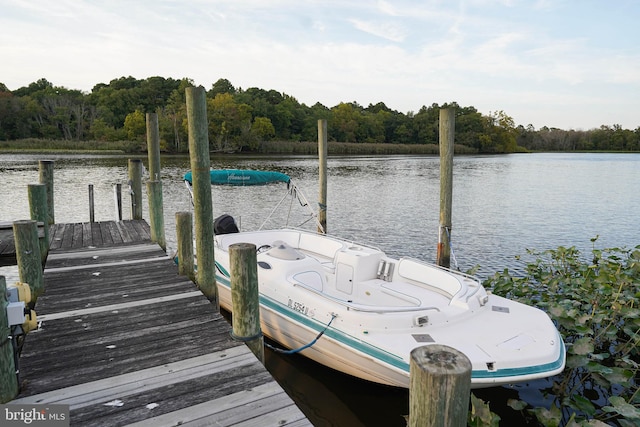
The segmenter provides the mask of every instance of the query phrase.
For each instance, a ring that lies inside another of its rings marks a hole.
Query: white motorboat
[[[283,346],[339,371],[374,382],[408,388],[410,353],[414,348],[435,343],[450,346],[464,353],[472,363],[472,387],[476,388],[521,382],[552,376],[563,371],[565,363],[565,347],[562,339],[548,315],[539,309],[488,293],[477,278],[412,258],[391,258],[375,247],[296,228],[239,232],[232,218],[226,215],[216,221],[215,250],[216,274],[221,308],[232,311],[230,284],[229,246],[236,243],[253,243],[257,249],[261,326],[263,334]]]

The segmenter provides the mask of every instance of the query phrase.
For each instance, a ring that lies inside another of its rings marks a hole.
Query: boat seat
[[[325,236],[306,233],[300,233],[299,248],[306,251],[314,253],[333,260],[337,252],[344,247],[344,243],[337,241]]]
[[[463,290],[463,285],[457,277],[450,273],[440,268],[413,260],[407,258],[403,258],[398,262],[396,272],[399,277],[411,281],[420,285],[426,285],[437,291],[439,290],[448,297],[453,298]]]

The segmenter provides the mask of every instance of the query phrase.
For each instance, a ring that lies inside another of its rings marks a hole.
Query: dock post
[[[132,219],[137,220],[143,219],[142,214],[142,161],[139,159],[129,159],[128,164],[128,174],[131,197],[131,213]]]
[[[54,162],[50,160],[40,160],[39,163],[39,181],[41,184],[45,184],[47,192],[47,202],[48,224],[49,225],[55,224],[54,205],[54,191],[53,170]]]
[[[146,116],[147,151],[148,151],[149,167],[150,180],[154,180],[161,181],[160,168],[160,145],[159,130],[158,117],[157,113],[147,113]]]
[[[163,197],[162,190],[162,183],[158,180],[151,180],[146,183],[149,204],[150,232],[152,241],[158,243],[161,248],[166,251],[166,243],[164,225]]]
[[[185,212],[176,212],[175,216],[176,220],[177,249],[178,261],[178,270],[180,275],[184,275],[194,282],[195,282],[195,277],[193,251],[193,221],[191,212],[183,211]]]
[[[42,265],[44,266],[48,254],[49,244],[49,230],[47,206],[47,190],[45,184],[28,184],[28,195],[30,210],[30,219],[43,223],[43,237],[39,239],[39,243]]]
[[[326,215],[327,211],[327,156],[328,152],[327,133],[327,119],[322,119],[318,121],[318,143],[319,165],[319,202],[318,219],[322,229],[318,228],[318,233],[326,234],[327,230],[327,219]]]
[[[193,190],[195,223],[196,256],[198,261],[196,283],[203,293],[212,303],[215,307],[219,308],[218,294],[215,276],[213,214],[211,190],[209,144],[205,90],[202,86],[185,88],[188,125],[188,137]]]
[[[114,185],[114,198],[115,203],[116,217],[118,221],[122,221],[122,184],[118,183]]]
[[[439,123],[440,177],[440,223],[438,236],[437,257],[437,265],[448,268],[450,267],[451,243],[451,225],[452,203],[453,162],[454,148],[455,118],[455,108],[444,108],[440,110]]]
[[[89,206],[89,213],[90,221],[91,223],[95,222],[95,218],[94,197],[94,188],[93,184],[89,184],[88,186]]]
[[[37,222],[34,220],[20,220],[13,222],[13,228],[19,276],[21,282],[29,284],[32,296],[31,307],[35,304],[37,298],[44,290],[44,283],[39,244],[38,241]]]
[[[7,315],[7,310],[8,302],[7,298],[6,281],[4,276],[0,276],[0,404],[6,403],[14,399],[17,395],[19,390],[18,386],[12,342],[10,338],[11,332],[8,322]]]
[[[409,423],[408,427],[466,427],[469,408],[472,366],[466,355],[455,349],[444,345],[434,344],[415,348],[410,355]]]
[[[264,365],[264,339],[261,332],[260,321],[256,245],[249,243],[237,243],[229,246],[232,303],[232,324],[234,338],[243,341],[252,351]]]

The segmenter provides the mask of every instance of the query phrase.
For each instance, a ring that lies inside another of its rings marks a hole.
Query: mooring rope
[[[267,347],[272,350],[282,354],[294,354],[304,350],[312,346],[319,340],[329,327],[333,321],[338,315],[332,312],[332,318],[322,331],[309,343],[296,349],[286,350],[279,348],[273,346],[267,343],[263,344]]]
[[[459,271],[460,270],[455,255],[452,244],[451,243],[451,238],[449,228],[449,227],[444,226],[446,227],[444,227],[447,233],[447,237],[449,242],[449,246],[451,254],[451,258],[453,259],[455,268]]]

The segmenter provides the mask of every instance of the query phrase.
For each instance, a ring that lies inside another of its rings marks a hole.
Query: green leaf
[[[582,337],[575,341],[571,349],[573,354],[580,355],[585,355],[593,352],[594,348],[593,339],[589,337]]]
[[[489,404],[478,398],[473,394],[471,394],[471,405],[472,407],[468,417],[468,425],[475,427],[499,427],[499,423],[501,419],[498,415],[492,412],[489,407]]]
[[[579,368],[582,367],[586,367],[590,361],[589,357],[587,355],[583,355],[579,356],[569,354],[567,358],[566,363],[566,367],[569,369]]]
[[[595,407],[591,401],[583,396],[579,395],[573,395],[570,400],[570,406],[584,413],[590,417],[594,415],[596,411]]]
[[[509,407],[517,411],[520,411],[526,408],[529,405],[524,401],[516,399],[508,399],[507,403]]]
[[[606,406],[602,409],[607,412],[614,412],[626,418],[636,419],[640,419],[640,410],[634,406],[626,402],[625,398],[618,396],[611,396],[608,401],[614,406]]]
[[[543,408],[537,408],[533,410],[534,414],[535,414],[538,421],[545,427],[559,427],[562,417],[561,410],[553,405],[550,410]]]
[[[607,380],[614,384],[628,386],[630,385],[629,381],[633,378],[634,374],[633,371],[617,367],[612,368],[612,372],[607,375]]]

